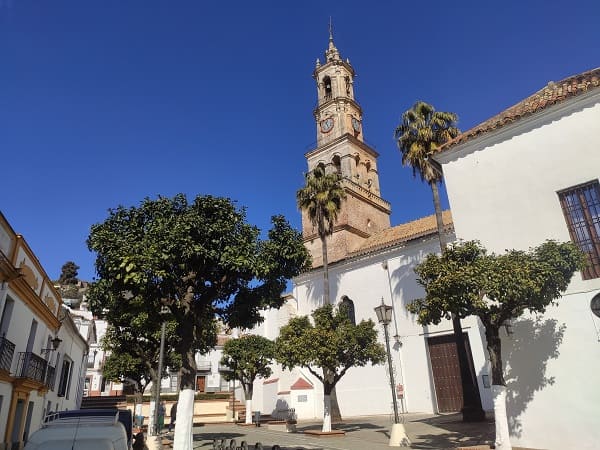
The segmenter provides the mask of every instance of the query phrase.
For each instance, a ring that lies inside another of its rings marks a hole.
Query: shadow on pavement
[[[429,449],[452,448],[460,446],[471,446],[489,444],[494,443],[495,433],[495,424],[493,419],[487,419],[482,422],[463,422],[461,414],[448,414],[411,421],[412,424],[422,424],[419,428],[419,432],[411,434],[412,443],[411,448],[416,449]],[[413,428],[408,423],[407,428]]]

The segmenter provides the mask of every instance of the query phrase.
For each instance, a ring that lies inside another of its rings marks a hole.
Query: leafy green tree
[[[174,346],[181,359],[181,388],[178,401],[178,418],[175,431],[174,447],[183,450],[192,450],[192,425],[196,370],[195,354],[208,352],[216,343],[217,318],[230,327],[250,327],[261,321],[260,311],[272,307],[280,307],[283,301],[281,295],[288,280],[307,268],[307,253],[299,233],[291,228],[282,216],[272,217],[272,227],[265,240],[260,240],[260,230],[246,222],[245,211],[236,207],[230,199],[199,195],[190,203],[182,193],[172,198],[146,199],[137,207],[110,209],[107,220],[93,226],[88,241],[88,248],[96,253],[96,271],[100,280],[109,280],[112,295],[110,307],[119,304],[118,309],[127,309],[128,304],[142,300],[149,305],[145,310],[151,325],[160,322],[159,312],[164,305],[168,308],[170,320],[175,321],[178,340]]]
[[[252,409],[253,387],[254,382],[257,377],[268,378],[272,373],[271,364],[275,354],[274,342],[262,336],[249,334],[251,335],[243,335],[238,338],[229,340],[224,345],[221,364],[228,367],[231,371],[222,373],[227,381],[239,380],[243,388],[246,401],[246,423],[252,423],[252,418],[251,413]]]
[[[506,410],[506,384],[503,374],[500,328],[510,320],[519,317],[526,312],[543,313],[547,307],[561,297],[561,293],[566,290],[575,271],[582,267],[583,261],[581,252],[571,243],[558,243],[554,241],[547,241],[541,245],[528,251],[511,250],[501,255],[489,254],[476,240],[450,245],[442,255],[429,254],[415,269],[419,282],[425,289],[426,296],[407,305],[408,310],[418,315],[418,321],[422,324],[436,324],[453,314],[460,318],[477,315],[485,328],[487,348],[491,364],[496,426],[496,449],[505,450],[510,448]]]
[[[337,173],[326,174],[323,166],[319,165],[305,175],[305,186],[298,190],[296,194],[297,204],[300,209],[306,212],[310,221],[317,229],[317,233],[321,241],[323,265],[324,289],[324,304],[330,304],[330,293],[328,277],[327,237],[333,234],[334,226],[341,207],[342,202],[346,196],[345,192],[341,184],[341,176]]]
[[[444,143],[457,136],[460,132],[456,125],[458,118],[455,113],[436,111],[433,106],[419,100],[408,110],[402,114],[402,121],[397,127],[394,134],[398,146],[402,155],[402,165],[412,167],[413,176],[419,176],[421,180],[429,184],[432,194],[436,219],[437,231],[441,251],[445,251],[446,245],[444,237],[444,229],[438,185],[442,182],[442,173],[434,167],[430,159],[440,148]],[[460,370],[463,399],[463,420],[468,421],[482,420],[486,417],[482,407],[478,388],[469,368],[469,360],[459,317],[452,316],[452,322]]]
[[[80,267],[72,261],[68,261],[62,266],[61,270],[61,274],[58,281],[62,285],[74,285],[78,283],[78,271]]]
[[[285,368],[304,367],[323,384],[324,396],[324,407],[323,432],[331,431],[330,396],[335,386],[351,367],[364,367],[367,363],[380,364],[385,361],[385,350],[378,341],[374,323],[370,320],[364,320],[354,326],[344,307],[336,309],[331,305],[325,305],[312,312],[313,324],[307,316],[295,317],[280,330],[280,334],[276,341],[276,360]]]

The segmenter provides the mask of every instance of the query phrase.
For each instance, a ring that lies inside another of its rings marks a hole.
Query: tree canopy
[[[271,365],[275,355],[275,351],[274,342],[262,336],[251,334],[243,335],[238,338],[228,340],[223,347],[223,355],[220,363],[231,370],[222,374],[227,381],[235,380],[239,380],[243,386],[246,397],[252,398],[253,386],[254,381],[257,377],[268,378],[272,373]]]
[[[313,324],[308,316],[294,317],[280,330],[280,334],[276,341],[276,360],[285,368],[304,367],[323,384],[325,399],[325,410],[324,431],[330,431],[330,423],[328,424],[329,395],[334,387],[350,368],[364,366],[369,363],[374,364],[379,364],[385,361],[385,352],[383,345],[379,343],[373,321],[369,320],[363,320],[358,324],[354,325],[349,318],[348,311],[343,307],[336,309],[331,305],[325,305],[312,312]]]
[[[107,304],[94,307],[127,310],[129,304],[141,301],[149,305],[145,310],[153,323],[162,306],[168,307],[170,320],[175,322],[175,332],[178,337],[176,349],[181,358],[181,387],[178,419],[175,440],[180,449],[185,450],[190,446],[192,404],[196,373],[195,352],[207,352],[216,344],[216,320],[220,320],[229,327],[250,327],[261,321],[260,311],[272,307],[280,307],[282,303],[281,293],[290,279],[308,266],[308,256],[299,233],[291,228],[283,216],[274,216],[266,239],[260,239],[260,229],[246,222],[245,210],[238,208],[230,199],[198,194],[190,203],[182,193],[172,198],[145,199],[139,206],[127,208],[122,206],[109,210],[108,218],[103,222],[92,226],[88,242],[88,248],[96,253],[96,269],[99,279],[105,280],[110,295]],[[178,429],[181,437],[186,442],[178,442]]]
[[[539,246],[528,251],[512,250],[500,255],[488,254],[486,249],[477,241],[466,241],[450,245],[442,255],[430,254],[414,269],[418,277],[417,281],[425,288],[426,296],[411,303],[406,307],[412,312],[418,315],[418,321],[422,324],[438,323],[444,318],[450,318],[451,312],[462,318],[471,315],[477,315],[484,324],[499,327],[509,319],[518,317],[526,311],[535,312],[544,312],[548,305],[554,302],[568,286],[573,274],[582,265],[581,252],[571,243],[559,243],[555,241],[548,241]]]
[[[422,101],[417,101],[412,107],[403,113],[401,122],[395,130],[394,137],[402,154],[402,165],[411,167],[414,176],[418,175],[421,179],[429,184],[434,184],[441,181],[442,175],[431,166],[429,159],[444,143],[457,136],[460,132],[456,125],[458,117],[455,113],[436,111],[432,105]]]
[[[78,271],[80,267],[72,261],[67,261],[62,267],[60,276],[58,282],[62,285],[73,285],[78,283]]]
[[[135,298],[128,294],[113,295],[110,280],[101,279],[89,285],[88,298],[92,310],[96,316],[107,321],[108,326],[101,343],[102,348],[107,354],[107,359],[103,368],[103,376],[112,381],[124,382],[128,380],[133,381],[137,389],[143,391],[150,381],[157,383],[157,369],[160,349],[161,327],[163,320],[168,321],[165,335],[166,339],[165,366],[177,371],[181,363],[181,358],[173,350],[179,339],[175,331],[177,325],[170,319],[162,315],[155,309],[153,304],[140,297]]]
[[[309,220],[317,229],[318,236],[322,238],[328,235],[332,234],[334,225],[341,207],[341,203],[346,197],[345,192],[341,184],[341,176],[336,172],[327,174],[322,165],[317,165],[314,169],[305,175],[305,186],[299,189],[296,195],[298,207],[302,210],[307,212]]]

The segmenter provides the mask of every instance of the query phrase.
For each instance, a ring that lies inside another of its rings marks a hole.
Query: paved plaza
[[[302,433],[307,430],[321,430],[321,424],[317,422],[302,422],[298,424],[296,433],[269,430],[267,425],[263,424],[259,427],[249,427],[230,424],[208,424],[194,427],[194,449],[213,450],[213,439],[225,439],[227,446],[233,438],[238,446],[245,440],[251,449],[259,441],[265,450],[271,450],[272,446],[279,445],[284,450],[368,450],[389,449],[389,433],[392,423],[389,417],[377,416],[367,416],[348,419],[339,424],[334,424],[334,429],[344,430],[346,434],[340,437],[319,437]],[[492,443],[494,436],[494,420],[476,423],[462,423],[460,414],[439,415],[409,414],[404,417],[406,433],[411,441],[410,449],[454,449],[464,446],[472,446]],[[163,435],[163,449],[170,449],[169,439],[172,435]],[[156,447],[149,442],[149,450],[156,450]]]

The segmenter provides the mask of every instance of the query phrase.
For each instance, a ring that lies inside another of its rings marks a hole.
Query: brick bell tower
[[[343,259],[350,253],[358,249],[367,237],[390,227],[391,208],[389,203],[381,198],[377,166],[378,153],[365,142],[362,125],[362,110],[354,96],[354,82],[355,72],[348,59],[344,62],[334,44],[332,31],[330,25],[329,43],[323,64],[317,59],[313,77],[316,82],[318,103],[314,113],[317,135],[317,147],[305,154],[309,171],[322,164],[327,173],[338,172],[343,178],[342,182],[346,195],[331,237],[328,242],[328,261],[333,262]],[[314,267],[322,266],[321,244],[315,228],[303,211],[302,216],[302,225],[305,244],[312,254]]]

